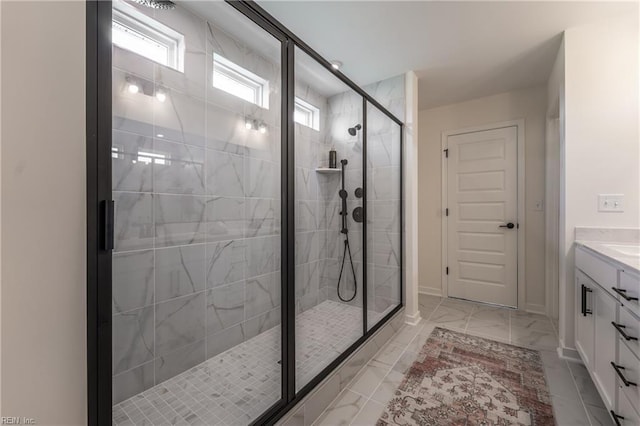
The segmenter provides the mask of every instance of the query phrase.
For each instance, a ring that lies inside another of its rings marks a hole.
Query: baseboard
[[[557,349],[558,356],[562,359],[573,362],[581,363],[582,364],[583,362],[577,350],[575,349],[559,346]]]
[[[541,304],[527,303],[525,306],[525,311],[538,314],[547,315],[546,308],[546,306]]]
[[[412,326],[418,325],[422,318],[421,317],[420,311],[418,311],[413,315],[405,315],[405,324]]]
[[[419,291],[417,291],[421,294],[424,294],[434,296],[442,297],[442,293],[441,289],[439,289],[423,286],[419,286]]]

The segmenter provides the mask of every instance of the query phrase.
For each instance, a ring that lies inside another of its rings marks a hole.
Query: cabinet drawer
[[[616,417],[617,421],[621,426],[636,426],[640,425],[640,416],[634,408],[634,404],[629,401],[627,397],[620,392],[618,396],[618,405],[617,410],[611,413],[611,415]]]
[[[619,360],[617,364],[618,368],[618,377],[617,382],[623,393],[627,396],[634,406],[640,406],[640,393],[639,389],[640,381],[640,361],[625,344],[623,339],[619,337],[618,342]],[[626,379],[627,384],[623,383]]]
[[[600,258],[581,247],[577,247],[575,256],[576,258],[576,266],[591,278],[610,293],[615,295],[611,288],[617,286],[617,269]]]
[[[636,318],[626,309],[621,307],[619,310],[619,321],[617,321],[619,337],[623,338],[631,350],[640,359],[640,320]]]
[[[640,277],[636,275],[625,272],[621,272],[620,275],[619,291],[622,293],[619,299],[622,304],[627,307],[636,314],[640,316],[640,303],[638,299],[640,299]]]

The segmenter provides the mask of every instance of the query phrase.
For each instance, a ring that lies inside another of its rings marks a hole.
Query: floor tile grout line
[[[348,390],[362,396],[366,399],[364,402],[363,407],[372,397],[368,397],[352,389],[351,386],[355,383],[356,379],[360,377],[360,374],[356,374],[345,386],[323,411],[320,414],[316,420],[312,424],[312,426],[316,426],[320,424],[319,422],[329,409],[333,407],[334,402],[336,402],[337,398],[347,390]],[[375,360],[378,354],[382,352],[386,347],[392,345],[390,338],[373,356],[362,368],[360,372],[364,373],[365,368],[370,365],[371,361]],[[385,377],[393,370],[393,364],[391,366],[384,376]],[[372,394],[372,395],[382,383],[384,381],[384,377]],[[362,407],[356,414],[353,419],[355,419],[362,410]]]
[[[580,399],[581,404],[588,421],[590,425],[594,426],[593,424],[582,395],[576,381],[573,373],[570,368],[568,362],[570,361],[562,360],[565,364],[565,366],[568,370],[571,377],[572,382]]]

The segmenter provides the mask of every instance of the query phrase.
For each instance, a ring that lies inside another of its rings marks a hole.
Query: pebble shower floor
[[[281,342],[279,325],[212,358],[207,361],[114,406],[112,413],[112,425],[247,425],[269,408],[279,398],[281,386],[280,381],[281,371],[280,358]],[[362,309],[333,301],[326,301],[298,315],[296,319],[296,366],[297,390],[314,378],[318,373],[362,335]],[[375,323],[386,314],[368,311],[369,323]]]

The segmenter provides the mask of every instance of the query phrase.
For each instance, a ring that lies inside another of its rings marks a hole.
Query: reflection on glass
[[[363,225],[353,219],[353,211],[362,206],[362,200],[355,195],[357,188],[363,187],[362,130],[350,132],[349,129],[362,123],[362,97],[348,88],[333,75],[300,50],[295,51],[295,70],[296,122],[295,126],[296,252],[295,298],[296,310],[296,389],[300,390],[359,338],[363,335],[362,249]],[[328,170],[330,149],[337,152],[337,170]]]
[[[116,205],[115,248],[113,259],[113,424],[130,424],[145,421],[151,424],[249,424],[281,398],[281,372],[280,175],[280,43],[224,2],[178,2],[174,10],[158,10],[126,3],[139,22],[168,28],[184,36],[184,70],[177,70],[167,59],[167,49],[140,55],[140,39],[132,39],[133,33],[120,34],[113,46],[113,137],[112,146],[113,194]],[[225,73],[215,72],[214,58],[227,58]],[[231,79],[221,87],[213,83],[223,75]],[[260,84],[251,87],[251,77]]]
[[[374,106],[367,104],[367,200],[368,206],[367,247],[367,295],[368,319],[367,324],[369,329],[400,303],[401,269],[400,258],[401,244],[400,223],[401,203],[400,168],[401,148],[400,137],[401,127]]]

